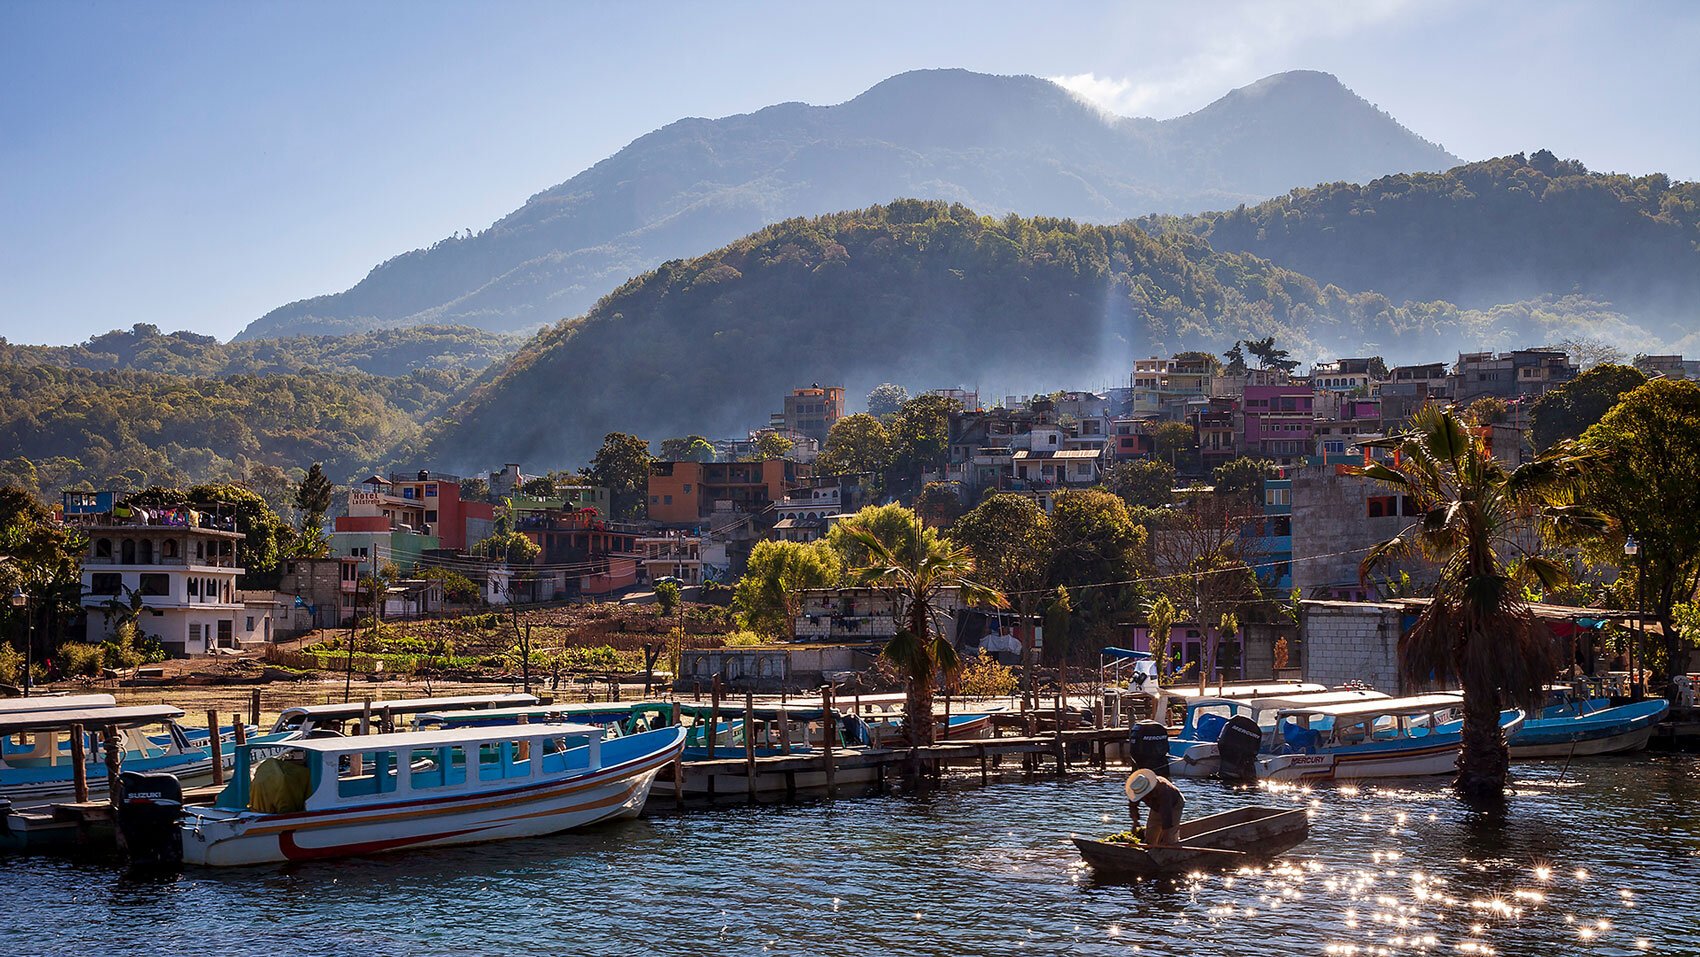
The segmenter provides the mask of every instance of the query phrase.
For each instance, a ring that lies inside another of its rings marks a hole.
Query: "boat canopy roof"
[[[0,700],[0,714],[76,710],[114,707],[116,703],[114,696],[107,694],[82,694],[78,695],[60,695],[38,696]]]
[[[1401,698],[1384,698],[1335,704],[1301,705],[1279,711],[1279,716],[1312,714],[1336,717],[1359,717],[1363,716],[1419,713],[1460,706],[1463,702],[1463,695],[1455,693],[1435,693]]]
[[[541,700],[534,695],[522,693],[495,694],[406,699],[375,700],[370,703],[369,710],[374,715],[384,712],[395,714],[484,709],[488,708],[534,706]],[[323,719],[360,717],[369,709],[364,701],[332,704],[301,706],[285,709],[279,718],[292,717]]]
[[[1390,696],[1383,693],[1366,690],[1340,690],[1336,691],[1306,692],[1255,698],[1195,698],[1187,702],[1189,708],[1199,708],[1225,704],[1241,705],[1258,710],[1287,709],[1307,709],[1317,706],[1329,706],[1369,700],[1389,700]]]
[[[825,714],[817,701],[802,700],[782,706],[774,705],[758,705],[750,708],[750,715],[760,720],[778,720],[782,710],[789,721],[804,721],[820,719]],[[745,713],[743,706],[724,701],[718,709],[718,716],[721,720],[730,721],[741,720]],[[680,704],[681,714],[699,718],[712,718],[715,709],[710,705]],[[847,714],[846,710],[835,707],[834,711],[841,716]]]
[[[1240,699],[1326,692],[1328,688],[1321,684],[1296,682],[1266,682],[1260,683],[1237,684],[1233,683],[1207,686],[1203,693],[1190,689],[1169,691],[1171,695],[1189,701],[1202,698]]]
[[[564,723],[535,723],[498,725],[328,738],[310,738],[281,742],[287,748],[324,754],[345,754],[379,750],[430,749],[455,745],[501,740],[557,737],[565,734],[601,736],[602,728],[592,725]],[[280,742],[259,742],[251,746],[276,748]]]
[[[94,708],[22,713],[0,714],[0,735],[30,731],[68,728],[71,724],[82,724],[92,729],[115,725],[123,729],[157,723],[182,717],[184,713],[181,709],[167,705],[146,705],[140,706]]]
[[[464,711],[427,712],[419,716],[420,723],[488,722],[519,719],[556,718],[566,720],[591,716],[628,716],[636,712],[657,711],[671,708],[670,704],[658,702],[604,702],[606,703],[548,705],[540,704],[532,706],[495,708]]]

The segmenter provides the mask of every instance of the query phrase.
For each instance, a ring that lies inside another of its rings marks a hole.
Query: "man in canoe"
[[[1140,769],[1129,776],[1124,786],[1133,827],[1136,832],[1140,829],[1140,803],[1146,804],[1150,811],[1149,823],[1144,832],[1144,842],[1149,846],[1175,846],[1179,844],[1178,831],[1185,800],[1180,791],[1167,779],[1148,769]]]

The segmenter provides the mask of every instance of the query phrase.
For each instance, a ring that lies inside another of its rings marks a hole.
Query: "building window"
[[[165,596],[169,594],[169,576],[165,574],[143,574],[139,576],[139,582],[138,593],[144,596]]]
[[[683,492],[686,494],[690,494],[692,490],[692,486],[691,483],[685,483],[683,486]]]
[[[673,501],[673,496],[669,494],[663,496],[664,504],[671,505]]]
[[[438,512],[435,510],[427,510],[424,514],[424,521],[427,523],[436,523],[438,520]]]
[[[201,579],[194,577],[189,577],[186,583],[187,591],[187,595],[191,597],[198,597],[200,590],[200,583]]]
[[[255,628],[255,618],[252,616],[247,616],[245,619],[246,624],[245,629],[248,632],[253,632]]]
[[[92,576],[90,593],[96,595],[118,595],[121,590],[121,576],[116,573],[97,573]]]
[[[203,630],[203,625],[200,623],[190,623],[189,628],[189,642],[198,642],[202,640]]]
[[[438,487],[434,484],[429,484],[425,486],[425,497],[437,497],[438,493]]]
[[[161,550],[161,557],[168,559],[173,559],[177,558],[179,549],[176,539],[167,539],[162,543]]]
[[[96,540],[94,548],[94,556],[97,558],[105,558],[110,559],[113,553],[112,540],[105,538]]]
[[[136,563],[136,544],[134,540],[126,539],[121,541],[120,550],[120,558],[121,564],[131,565]]]

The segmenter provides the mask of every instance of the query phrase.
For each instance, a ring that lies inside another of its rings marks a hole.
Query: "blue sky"
[[[1693,122],[1700,75],[1700,5],[1683,3],[1245,2],[1186,4],[881,3],[816,5],[785,3],[154,3],[11,0],[0,9],[0,331],[14,342],[68,342],[141,321],[228,337],[277,304],[349,287],[381,260],[468,228],[476,230],[650,130],[683,116],[722,116],[788,100],[840,103],[890,74],[934,66],[1056,77],[1115,112],[1164,117],[1196,109],[1232,88],[1289,68],[1327,70],[1414,130],[1468,159],[1545,147],[1599,169],[1700,178],[1700,125]]]

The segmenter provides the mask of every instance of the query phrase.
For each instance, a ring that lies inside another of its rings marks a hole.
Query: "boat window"
[[[397,786],[394,751],[368,751],[346,754],[341,757],[338,780],[338,792],[341,797],[347,798],[376,795],[395,792]]]
[[[409,763],[410,785],[414,790],[436,788],[464,784],[466,775],[464,746],[455,745],[437,748],[413,750]]]

